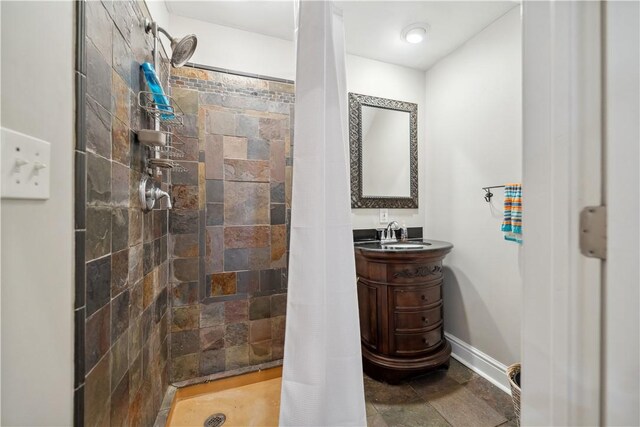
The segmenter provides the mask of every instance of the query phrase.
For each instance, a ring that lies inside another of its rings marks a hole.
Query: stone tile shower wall
[[[139,66],[141,62],[152,61],[152,39],[144,32],[144,17],[150,17],[142,1],[127,0],[123,1],[77,1],[77,103],[75,167],[76,191],[75,211],[76,233],[75,363],[74,424],[90,426],[119,425],[152,425],[168,384],[168,331],[169,323],[168,300],[168,211],[162,206],[148,213],[142,212],[136,189],[141,178],[143,147],[136,141],[134,131],[150,124],[137,107],[136,94],[144,84]],[[161,80],[168,82],[168,66],[160,69]],[[169,184],[165,177],[162,187],[167,190]]]
[[[287,276],[288,225],[290,216],[292,164],[291,158],[294,86],[290,83],[234,75],[216,71],[185,67],[172,70],[170,81],[172,94],[186,114],[184,127],[180,133],[184,142],[186,174],[172,174],[172,191],[174,207],[169,216],[169,249],[171,261],[170,381],[181,381],[280,359],[283,355]]]

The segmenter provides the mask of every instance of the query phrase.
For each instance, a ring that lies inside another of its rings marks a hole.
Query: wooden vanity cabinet
[[[364,371],[372,378],[390,383],[397,383],[407,378],[440,368],[448,368],[451,348],[444,337],[442,289],[443,283],[442,260],[451,249],[451,244],[424,251],[393,251],[369,250],[356,247],[355,251],[361,338]]]

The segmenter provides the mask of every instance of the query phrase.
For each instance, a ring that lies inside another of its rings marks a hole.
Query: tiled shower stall
[[[173,210],[169,212],[172,311],[171,334],[171,381],[178,381],[281,359],[283,355],[287,275],[288,219],[290,215],[293,84],[202,69],[186,67],[172,70],[170,81],[171,93],[185,113],[185,126],[176,130],[184,143],[186,173],[172,174],[172,192],[175,201]]]
[[[257,366],[283,357],[292,166],[293,82],[235,75],[227,71],[190,67],[171,69],[162,51],[163,65],[158,71],[164,85],[185,112],[184,126],[173,129],[184,144],[176,147],[186,154],[180,162],[187,172],[164,173],[158,183],[173,196],[174,208],[167,211],[165,200],[148,213],[142,211],[137,189],[144,170],[145,147],[137,141],[136,130],[151,127],[151,121],[137,105],[137,92],[146,88],[139,64],[152,61],[152,37],[144,32],[144,18],[151,18],[143,1],[77,1],[75,200],[76,255],[74,425],[152,425],[169,383],[198,381],[207,375]]]

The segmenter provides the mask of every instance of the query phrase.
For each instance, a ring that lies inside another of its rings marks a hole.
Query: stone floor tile
[[[495,410],[509,420],[510,420],[516,417],[511,396],[486,380],[479,377],[478,378],[471,380],[464,385],[464,387],[471,391],[473,394],[481,398]]]
[[[456,381],[461,384],[465,383],[475,378],[479,378],[479,376],[461,363],[451,357],[450,362],[450,366],[447,372],[448,376]]]
[[[519,425],[516,419],[512,419],[498,426],[499,427],[519,427]]]
[[[364,380],[365,397],[366,401],[371,403],[380,412],[388,409],[394,406],[417,402],[424,402],[408,383],[404,383],[397,385],[391,385],[376,381],[365,375]]]
[[[462,385],[449,376],[447,371],[441,370],[435,372],[420,376],[409,381],[410,386],[425,400],[429,400],[430,398],[442,393],[443,391],[452,390],[462,387]]]
[[[366,417],[368,418],[372,417],[378,414],[378,412],[375,407],[372,403],[367,401],[366,403],[365,401]]]
[[[498,413],[479,397],[475,396],[471,391],[463,387],[453,390],[445,391],[436,397],[431,398],[429,402],[453,427],[460,426],[493,427],[503,423],[508,420],[504,416]]]
[[[390,407],[380,413],[387,424],[394,427],[399,426],[413,427],[418,426],[433,426],[444,427],[450,425],[432,406],[419,400],[418,402],[396,405]]]
[[[367,417],[367,426],[370,427],[388,427],[387,423],[384,419],[382,415],[375,413],[377,414],[370,416],[372,417]]]

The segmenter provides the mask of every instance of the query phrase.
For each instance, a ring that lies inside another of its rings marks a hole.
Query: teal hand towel
[[[505,233],[504,238],[509,241],[513,241],[520,244],[522,243],[522,191],[521,184],[507,184],[505,187],[504,210],[504,218],[501,229]]]

